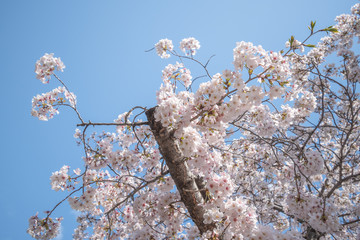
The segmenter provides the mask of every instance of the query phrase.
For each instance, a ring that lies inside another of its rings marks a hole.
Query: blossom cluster
[[[289,59],[285,56],[284,56],[279,52],[275,52],[271,51],[270,53],[265,55],[264,58],[264,64],[263,69],[268,70],[268,74],[265,74],[265,76],[262,76],[262,79],[267,79],[272,86],[273,82],[278,82],[282,87],[285,85],[289,85],[292,80],[290,77],[290,66]]]
[[[196,54],[196,49],[197,51],[200,47],[200,45],[199,41],[192,37],[188,38],[186,38],[181,41],[180,44],[180,48],[185,54],[193,56]]]
[[[57,107],[61,105],[66,105],[66,100],[68,101],[71,107],[75,107],[76,103],[76,96],[72,93],[67,91],[65,87],[59,87],[49,92],[45,93],[41,95],[34,96],[32,100],[32,108],[31,115],[40,119],[46,121],[54,117],[54,115],[59,114]]]
[[[55,58],[53,53],[49,54],[47,53],[39,59],[36,63],[35,68],[36,77],[44,83],[48,83],[51,76],[53,74],[54,70],[62,71],[66,67],[63,63],[60,58]]]
[[[45,239],[43,240],[51,239],[55,238],[59,233],[60,228],[60,224],[62,220],[62,218],[58,218],[54,219],[50,218],[39,219],[38,214],[36,214],[29,219],[29,227],[27,231],[33,238],[40,239]]]
[[[308,91],[304,91],[302,96],[295,101],[295,107],[297,107],[300,115],[304,117],[309,116],[315,109],[317,105],[316,100],[316,98],[313,93],[312,93]]]
[[[321,155],[318,151],[312,150],[308,150],[305,154],[305,158],[301,160],[301,161],[298,165],[301,172],[307,176],[311,176],[319,174],[321,174],[324,167],[324,161]]]
[[[201,137],[199,133],[194,128],[190,127],[187,127],[182,129],[179,146],[182,151],[183,152],[185,157],[190,157],[196,153],[198,149],[198,145],[201,145]]]
[[[333,232],[337,231],[340,227],[337,217],[334,213],[338,212],[337,211],[336,206],[330,203],[324,204],[321,199],[313,195],[309,194],[294,195],[288,194],[286,201],[287,207],[287,211],[297,217],[306,221],[315,229],[320,232]]]
[[[173,50],[173,44],[171,40],[167,39],[162,39],[157,43],[155,44],[155,48],[158,55],[162,58],[169,58],[170,56],[171,55],[167,52]]]
[[[174,93],[174,85],[166,83],[161,86],[159,91],[157,93],[158,105],[159,103],[158,109],[155,114],[157,120],[161,122],[163,126],[168,126],[173,127],[180,122],[190,120],[184,118],[189,117],[186,112],[191,110],[190,108],[192,105],[193,98],[193,94],[189,92],[185,91],[178,93]]]
[[[96,192],[95,188],[87,187],[86,190],[82,196],[78,197],[70,197],[68,200],[70,205],[74,210],[83,211],[92,211],[95,205],[94,200],[94,196]]]
[[[184,65],[180,63],[175,63],[177,64],[170,64],[166,66],[162,72],[162,78],[165,84],[170,84],[172,80],[182,82],[186,88],[190,86],[192,82],[191,80],[192,78],[190,70],[184,67]]]
[[[253,70],[257,68],[259,65],[263,65],[264,61],[263,56],[267,54],[266,53],[264,49],[260,46],[255,46],[251,43],[242,41],[237,43],[236,46],[233,51],[234,60],[233,63],[236,70],[242,70],[245,66],[248,68]]]
[[[51,184],[52,189],[56,191],[61,190],[65,190],[66,187],[67,189],[67,181],[68,181],[70,176],[68,174],[69,166],[64,166],[58,171],[54,172],[50,178]]]
[[[220,176],[216,175],[212,175],[207,182],[207,187],[208,191],[212,194],[215,199],[213,200],[217,201],[219,198],[221,202],[222,200],[222,199],[226,198],[231,195],[233,191],[234,185],[232,181],[228,175],[224,175]]]

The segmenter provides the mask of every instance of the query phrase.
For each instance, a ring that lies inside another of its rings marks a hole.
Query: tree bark
[[[306,231],[305,234],[305,236],[304,236],[306,240],[319,240],[322,235],[314,229],[313,228],[309,226]]]
[[[204,183],[198,178],[192,174],[186,162],[186,159],[179,147],[179,141],[174,137],[172,132],[167,128],[162,126],[161,122],[156,121],[154,115],[156,107],[146,110],[146,115],[153,134],[158,144],[160,152],[162,155],[169,169],[170,174],[176,185],[181,197],[181,200],[187,208],[189,214],[201,233],[214,229],[215,225],[214,223],[210,224],[204,224],[204,216],[205,210],[203,205],[206,200],[202,194]]]

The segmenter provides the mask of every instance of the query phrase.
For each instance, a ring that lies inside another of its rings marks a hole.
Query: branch
[[[86,122],[79,124],[77,124],[78,127],[83,126],[134,126],[149,125],[149,122],[143,122],[127,123],[93,123],[89,121],[88,123],[84,123]]]

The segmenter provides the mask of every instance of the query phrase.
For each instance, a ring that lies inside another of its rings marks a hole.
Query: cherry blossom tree
[[[165,67],[162,73],[163,83],[157,93],[157,106],[150,108],[137,106],[122,114],[110,124],[84,121],[77,107],[76,97],[54,71],[62,71],[65,67],[60,58],[55,58],[53,54],[45,54],[36,64],[37,78],[46,84],[51,80],[58,80],[62,85],[48,93],[35,96],[32,102],[32,115],[42,120],[48,120],[58,113],[59,107],[69,107],[76,113],[79,120],[74,136],[84,150],[84,168],[70,170],[70,166],[64,166],[50,177],[52,190],[68,191],[68,195],[43,217],[35,215],[30,218],[28,232],[35,239],[50,239],[57,236],[62,218],[54,218],[56,207],[67,201],[74,210],[82,213],[77,219],[79,224],[72,235],[76,239],[360,239],[360,151],[360,107],[359,90],[360,74],[359,59],[360,23],[360,4],[355,4],[350,13],[336,17],[336,25],[317,30],[313,21],[309,26],[310,34],[302,42],[292,37],[285,43],[286,49],[278,52],[265,50],[248,42],[238,42],[233,51],[233,69],[225,69],[222,73],[210,74],[208,63],[202,63],[194,58],[200,47],[199,41],[193,38],[183,39],[180,44],[181,55],[176,51],[171,40],[162,38],[153,48],[161,58],[175,57],[178,61]],[[194,78],[186,65],[188,61],[197,63],[203,68],[206,80],[195,89]],[[87,131],[89,126],[108,126],[114,126],[115,131],[93,134]],[[322,39],[315,45],[309,44],[314,34],[322,34]]]

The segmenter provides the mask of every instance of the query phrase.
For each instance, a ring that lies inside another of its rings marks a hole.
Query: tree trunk
[[[306,231],[305,234],[305,236],[304,236],[306,240],[319,240],[322,235],[314,229],[313,228],[309,226]]]
[[[185,160],[186,159],[179,147],[179,141],[174,137],[172,132],[170,132],[168,128],[162,126],[161,122],[156,121],[154,115],[156,107],[146,110],[146,115],[153,134],[159,146],[160,151],[169,169],[170,174],[176,185],[178,191],[179,191],[182,201],[186,207],[192,219],[198,228],[201,234],[209,230],[214,229],[215,225],[214,223],[210,224],[204,224],[204,216],[205,210],[203,206],[205,200],[200,191],[204,185],[203,181],[192,174]]]

